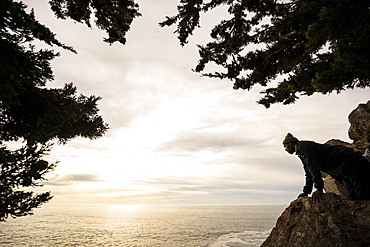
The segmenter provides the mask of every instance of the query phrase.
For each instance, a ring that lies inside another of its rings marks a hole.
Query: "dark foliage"
[[[159,25],[164,26],[177,24],[176,32],[179,40],[182,45],[186,44],[189,37],[199,25],[201,12],[207,12],[217,7],[228,6],[228,12],[232,17],[227,20],[221,20],[219,24],[214,27],[211,33],[212,41],[205,45],[199,45],[200,59],[195,69],[196,72],[203,72],[208,63],[214,63],[224,68],[213,73],[204,73],[205,76],[227,79],[234,81],[234,89],[251,89],[254,85],[259,84],[265,87],[277,80],[277,86],[268,88],[262,92],[265,96],[258,102],[267,107],[275,103],[291,104],[295,102],[299,95],[311,95],[315,93],[327,94],[357,87],[361,88],[370,87],[370,51],[367,47],[370,43],[370,2],[365,0],[354,1],[346,0],[302,0],[286,1],[264,0],[214,0],[210,1],[196,0],[181,0],[178,9],[178,14],[168,18]]]
[[[109,37],[103,40],[111,44],[117,41],[125,45],[126,41],[125,36],[133,20],[141,14],[138,11],[139,5],[131,0],[78,0],[80,1],[72,0],[51,0],[50,3],[52,9],[58,18],[64,19],[68,17],[76,21],[84,23],[91,28],[90,18],[93,10],[96,20],[95,22],[98,27],[108,33]]]
[[[41,159],[49,149],[49,145],[35,145],[31,146],[26,146],[20,149],[11,152],[4,147],[0,147],[0,221],[4,221],[8,216],[17,217],[32,214],[31,210],[48,201],[53,197],[48,192],[37,194],[31,191],[21,191],[17,188],[24,187],[28,187],[43,186],[36,181],[43,180],[44,175],[55,167],[55,164],[50,164],[46,161]]]

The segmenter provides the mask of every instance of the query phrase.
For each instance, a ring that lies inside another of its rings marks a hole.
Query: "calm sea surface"
[[[0,246],[114,246],[141,247],[149,246],[168,247],[181,247],[186,246],[197,247],[206,246],[219,247],[260,246],[268,235],[286,206],[156,206],[104,206],[74,207],[54,207],[45,205],[40,209],[35,210],[33,216],[22,217],[15,219],[9,219],[5,222],[0,222]]]

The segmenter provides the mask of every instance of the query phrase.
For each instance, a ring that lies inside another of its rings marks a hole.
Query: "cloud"
[[[67,186],[78,183],[93,182],[98,182],[102,181],[99,176],[100,175],[88,174],[74,173],[72,174],[60,175],[56,174],[51,178],[47,179],[49,180],[44,183],[45,185],[56,186]]]
[[[272,185],[271,181],[266,180],[263,184],[256,185],[248,179],[245,173],[244,178],[238,177],[234,177],[226,178],[222,177],[204,178],[200,178],[192,179],[181,177],[176,177],[154,178],[153,179],[133,181],[133,184],[137,185],[148,186],[153,186],[163,191],[184,192],[194,192],[206,194],[213,192],[217,194],[222,194],[230,192],[238,192],[243,191],[244,193],[249,191],[249,192],[261,190],[268,190]],[[274,190],[283,190],[286,188],[292,187],[290,186],[282,184],[280,185],[274,186]]]
[[[168,142],[162,144],[158,151],[175,152],[181,152],[192,153],[207,150],[214,152],[222,152],[229,151],[234,149],[238,150],[242,148],[253,147],[254,149],[261,148],[261,143],[263,143],[263,140],[258,139],[255,137],[248,137],[237,135],[238,131],[236,130],[222,130],[222,127],[219,129],[204,127],[200,128],[194,129],[180,133],[172,140]]]
[[[206,179],[192,180],[176,177],[167,177],[162,179],[156,179],[141,181],[135,181],[135,185],[152,186],[156,188],[155,190],[142,191],[138,193],[121,196],[113,196],[104,198],[107,203],[111,203],[128,204],[132,203],[153,205],[184,204],[191,204],[195,205],[200,204],[225,204],[258,204],[262,202],[269,204],[273,201],[282,203],[287,196],[293,198],[297,195],[291,191],[300,189],[296,186],[264,184],[256,187],[246,182],[235,182],[231,180],[224,181],[220,180],[210,181]],[[276,199],[276,195],[280,195],[281,199]],[[275,198],[270,200],[266,198]]]

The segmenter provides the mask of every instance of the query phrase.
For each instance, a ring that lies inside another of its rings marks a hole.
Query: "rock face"
[[[340,145],[352,148],[356,148],[356,144],[354,143],[348,143],[337,139],[333,139],[328,141],[324,144],[336,145]]]
[[[360,104],[356,109],[351,112],[348,118],[349,121],[351,125],[348,131],[348,134],[351,139],[354,140],[354,143],[358,149],[362,151],[362,152],[369,147],[370,143],[370,100],[365,104]]]
[[[277,221],[276,226],[272,231],[270,235],[260,247],[273,247],[277,246],[286,247],[361,247],[370,246],[370,201],[360,201],[348,200],[332,193],[327,193],[323,195],[323,202],[314,204],[310,197],[299,198],[292,202],[279,218]]]
[[[329,175],[327,175],[324,179],[324,184],[325,192],[328,193],[335,193],[333,194],[339,195],[346,199],[351,199],[344,185],[339,182],[333,178]]]

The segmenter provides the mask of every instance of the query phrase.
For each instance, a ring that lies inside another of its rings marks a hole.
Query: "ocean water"
[[[6,222],[0,222],[0,246],[90,246],[112,246],[135,247],[183,247],[187,246],[194,247],[210,246],[215,247],[229,247],[260,246],[269,234],[285,207],[285,206],[158,206],[127,206],[107,205],[76,207],[59,207],[44,205],[42,208],[35,210],[33,216],[27,216],[14,219],[9,218]]]

